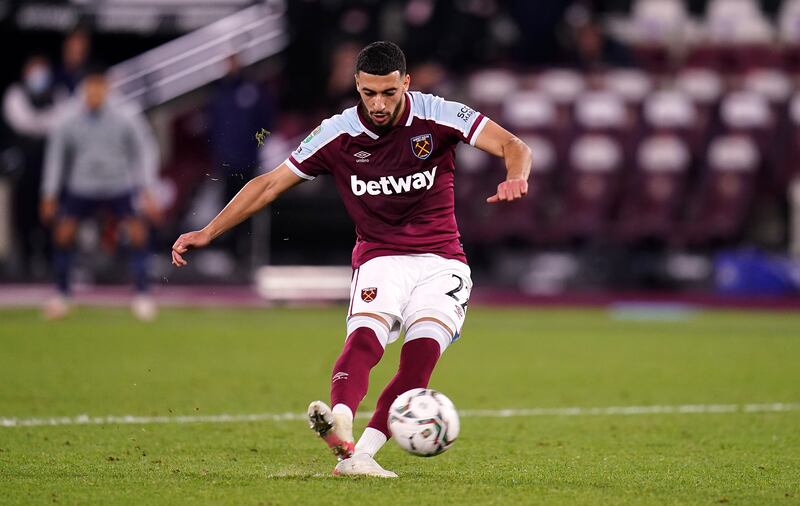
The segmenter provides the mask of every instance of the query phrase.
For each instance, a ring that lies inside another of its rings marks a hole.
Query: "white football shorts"
[[[449,344],[459,338],[465,318],[472,285],[470,267],[462,262],[430,254],[383,256],[369,260],[354,271],[351,286],[351,294],[348,317],[361,313],[379,314],[389,321],[390,328],[388,343],[394,342],[412,324],[421,318],[434,318],[448,326],[450,342],[440,342],[443,351]]]

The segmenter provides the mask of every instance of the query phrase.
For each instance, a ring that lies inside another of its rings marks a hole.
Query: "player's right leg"
[[[367,392],[370,371],[380,360],[389,337],[389,324],[386,316],[375,314],[355,314],[349,318],[347,326],[348,336],[343,350],[333,368],[331,379],[331,409],[323,401],[315,401],[310,404],[308,411],[309,425],[326,443],[340,461],[353,455],[354,441],[352,429],[354,414]]]

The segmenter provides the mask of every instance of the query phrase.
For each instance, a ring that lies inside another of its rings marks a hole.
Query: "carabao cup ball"
[[[452,401],[442,393],[431,389],[417,388],[408,391],[398,396],[389,409],[388,425],[393,437],[399,446],[411,454],[428,457],[438,455],[452,446],[459,434],[460,428],[459,416]]]

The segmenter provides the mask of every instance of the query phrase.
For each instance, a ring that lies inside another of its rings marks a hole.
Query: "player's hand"
[[[40,204],[40,219],[43,224],[48,225],[52,222],[56,214],[57,208],[57,200],[51,197],[43,198]]]
[[[528,184],[527,180],[521,179],[511,179],[502,182],[498,185],[496,194],[489,197],[486,201],[487,203],[508,202],[519,200],[528,193]]]
[[[172,248],[172,264],[178,267],[184,266],[188,263],[182,256],[189,250],[203,247],[209,244],[211,239],[207,232],[201,230],[183,234],[177,239]]]

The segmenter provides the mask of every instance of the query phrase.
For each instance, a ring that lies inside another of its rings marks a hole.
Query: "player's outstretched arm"
[[[500,183],[495,194],[487,198],[487,203],[493,203],[518,200],[528,193],[528,185],[527,181],[530,174],[532,159],[532,154],[530,148],[518,138],[494,122],[489,120],[475,142],[475,146],[486,152],[504,159],[507,172],[506,180]]]
[[[183,256],[188,250],[204,247],[221,234],[232,228],[262,209],[277,198],[280,194],[304,180],[293,173],[284,163],[272,171],[256,177],[249,181],[214,219],[204,229],[183,234],[177,239],[172,248],[172,264],[179,267],[188,264]]]

